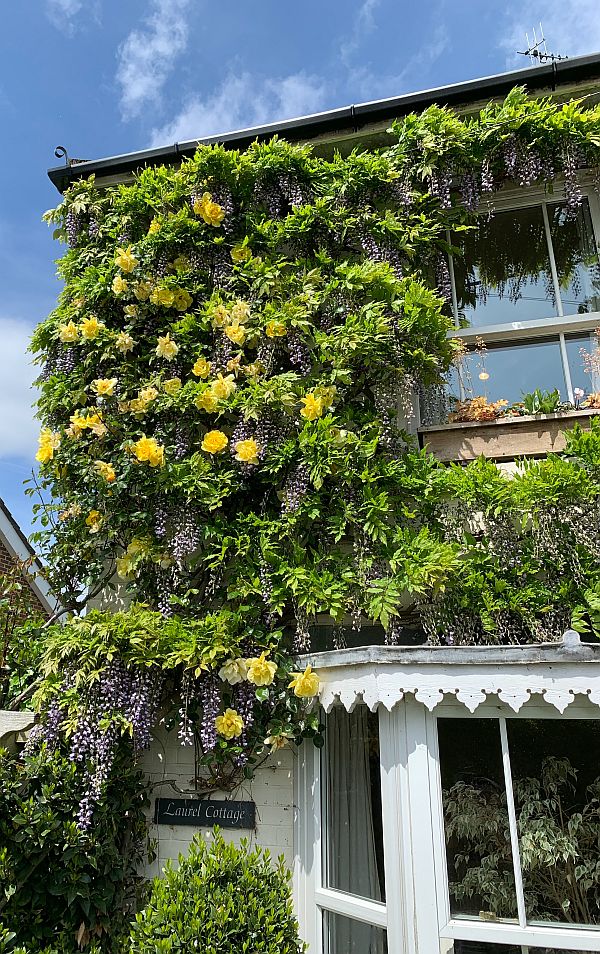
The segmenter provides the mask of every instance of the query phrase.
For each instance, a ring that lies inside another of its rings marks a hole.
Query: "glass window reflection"
[[[563,312],[565,316],[600,310],[600,271],[588,200],[584,200],[575,218],[568,217],[564,204],[547,205],[553,249],[559,282]]]
[[[449,390],[452,397],[460,397],[461,386],[466,399],[483,396],[491,402],[506,400],[509,405],[521,401],[524,394],[533,392],[537,388],[548,391],[558,390],[563,400],[567,399],[566,385],[561,356],[559,338],[523,342],[508,346],[484,348],[468,352],[461,360],[450,379]]]

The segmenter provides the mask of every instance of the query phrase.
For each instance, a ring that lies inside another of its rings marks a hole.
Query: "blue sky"
[[[394,0],[256,0],[251,4],[230,0],[32,0],[19,4],[5,4],[0,42],[0,290],[0,494],[28,533],[31,503],[23,496],[22,481],[32,470],[38,426],[31,412],[33,370],[25,351],[31,330],[52,308],[59,290],[53,263],[59,252],[40,216],[60,199],[45,175],[57,144],[65,145],[72,157],[91,159],[201,136],[486,75],[526,65],[514,52],[524,44],[524,34],[542,18],[550,49],[572,56],[600,50],[600,7],[597,0],[441,0],[419,3]]]

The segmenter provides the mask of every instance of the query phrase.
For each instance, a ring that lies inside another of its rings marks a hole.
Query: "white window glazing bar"
[[[500,717],[499,722],[501,745],[509,824],[513,863],[515,887],[519,924],[520,928],[525,928],[527,923],[523,887],[518,833],[512,779],[512,775],[507,733],[506,721],[505,717]]]
[[[385,904],[364,899],[332,889],[322,888],[315,891],[315,901],[320,909],[381,928],[387,928],[387,913]]]
[[[557,315],[562,318],[564,314],[560,289],[560,285],[554,252],[550,227],[549,219],[546,202],[542,202],[542,212],[546,236],[552,278],[556,303]]]
[[[565,337],[564,333],[561,332],[559,339],[562,362],[568,399],[571,404],[575,403],[573,388],[567,351]]]
[[[314,892],[311,901],[314,905],[313,915],[314,923],[315,954],[322,954],[323,938],[323,919],[321,909],[316,902],[316,892],[322,888],[323,882],[323,862],[324,840],[322,836],[323,829],[327,824],[322,787],[322,777],[325,755],[325,749],[319,749],[314,745],[313,750],[313,770],[314,774],[313,797],[314,814],[315,818],[314,827]]]
[[[404,888],[404,869],[410,858],[409,852],[410,846],[405,844],[402,832],[402,813],[400,783],[401,750],[399,737],[402,720],[402,707],[398,706],[390,712],[380,704],[378,708],[379,724],[381,795],[383,832],[385,883],[388,942],[388,949],[395,954],[407,954],[407,944],[405,938],[408,920],[407,913],[407,901]]]

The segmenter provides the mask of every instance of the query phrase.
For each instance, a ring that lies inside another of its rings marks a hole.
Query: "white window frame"
[[[511,719],[600,719],[600,710],[591,698],[577,696],[564,712],[535,695],[517,712],[497,697],[490,696],[471,713],[457,697],[445,695],[437,706],[429,707],[409,693],[388,710],[384,704],[374,705],[379,715],[380,764],[386,903],[370,901],[325,886],[322,865],[325,821],[321,808],[321,781],[322,765],[320,751],[307,743],[300,749],[296,774],[295,861],[294,889],[302,936],[309,943],[311,954],[323,954],[323,913],[329,911],[386,929],[389,954],[443,954],[450,949],[454,939],[514,945],[531,954],[540,946],[559,950],[600,952],[600,927],[580,928],[526,924],[522,896],[519,902],[519,923],[482,921],[451,917],[443,817],[441,777],[437,739],[437,718],[500,718],[506,781],[511,770],[506,755],[506,720]],[[518,859],[518,841],[512,791],[507,785],[513,855]],[[344,700],[349,712],[360,698]]]
[[[547,207],[564,199],[564,188],[558,183],[552,193],[534,187],[515,190],[507,189],[490,200],[489,206],[482,206],[480,211],[483,216],[491,206],[496,213],[541,205],[548,245],[551,271],[557,305],[557,316],[542,319],[460,328],[454,271],[453,257],[449,255],[449,268],[452,292],[452,309],[455,326],[447,335],[451,338],[459,339],[469,346],[475,344],[477,339],[481,339],[487,344],[517,344],[519,340],[551,337],[558,338],[568,400],[574,404],[574,396],[566,348],[565,334],[588,331],[593,332],[600,324],[600,311],[564,315],[557,271],[553,253]],[[588,199],[594,240],[600,261],[600,199],[590,179],[582,176],[580,185],[584,198]],[[450,232],[446,237],[450,243]]]

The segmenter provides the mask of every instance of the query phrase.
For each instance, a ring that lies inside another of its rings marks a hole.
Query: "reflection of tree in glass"
[[[561,921],[582,924],[600,924],[600,777],[594,780],[580,797],[577,792],[577,772],[568,759],[549,757],[543,760],[540,777],[514,779],[514,790],[527,915],[530,920]],[[450,894],[458,901],[478,896],[485,909],[500,917],[514,916],[514,887],[509,873],[512,863],[505,793],[494,783],[484,779],[474,783],[458,782],[443,793],[447,837],[454,852],[455,881],[450,871]]]

